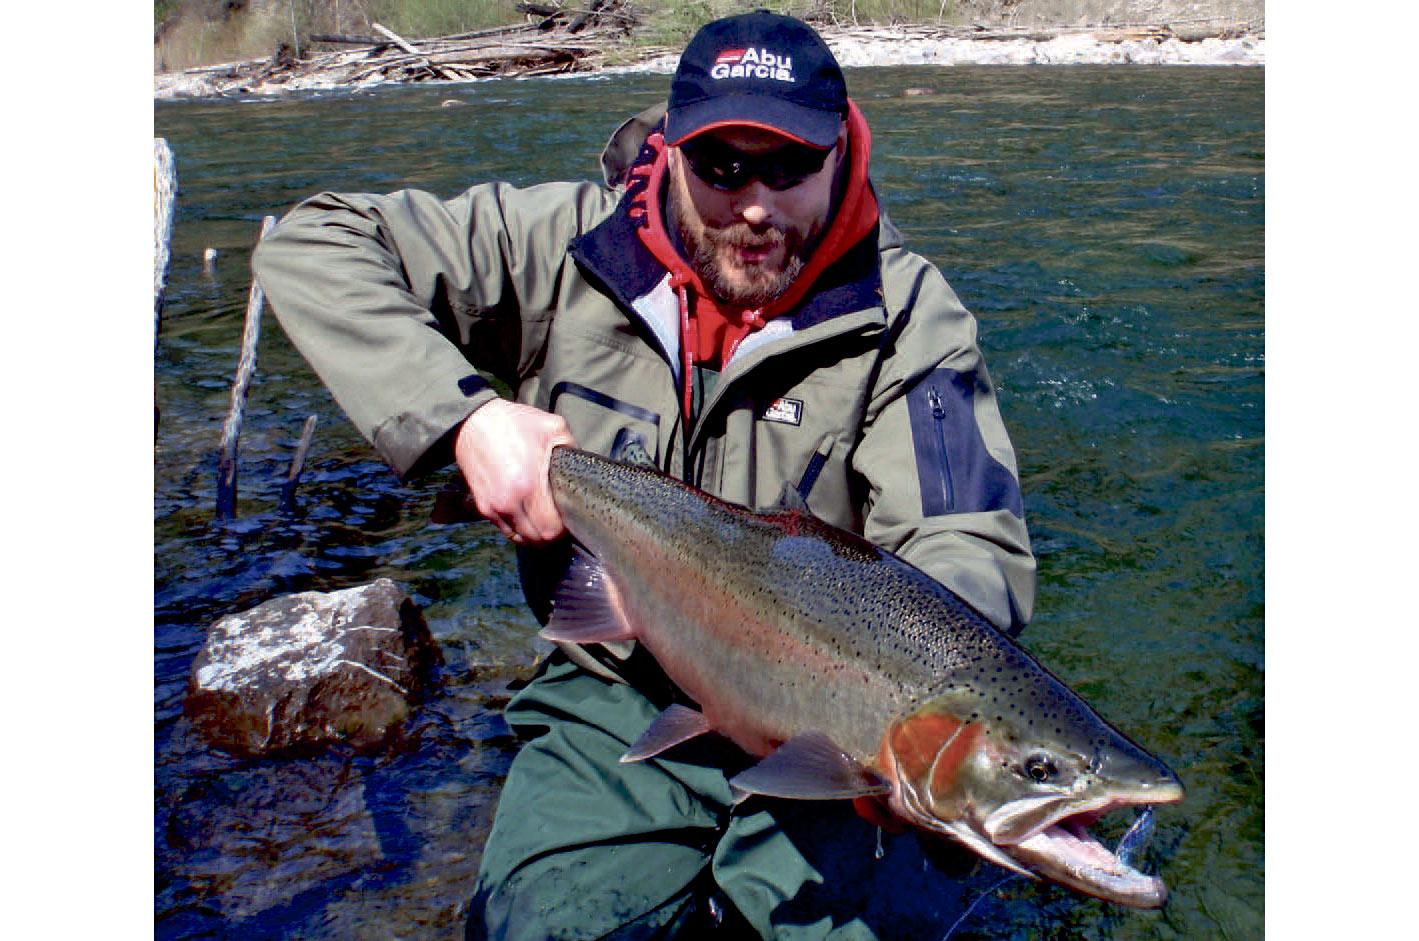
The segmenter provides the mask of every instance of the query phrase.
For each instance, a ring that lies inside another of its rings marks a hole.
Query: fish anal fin
[[[622,763],[639,761],[652,757],[676,745],[710,731],[710,726],[703,713],[678,704],[672,704],[655,718],[646,730],[620,759]]]
[[[737,793],[814,800],[846,799],[890,793],[891,787],[887,781],[847,754],[828,737],[818,732],[808,732],[790,739],[757,764],[732,778],[730,783]]]
[[[571,565],[555,593],[553,611],[546,626],[539,633],[546,640],[584,644],[634,640],[635,634],[626,618],[614,585],[604,564],[580,546],[575,546]]]

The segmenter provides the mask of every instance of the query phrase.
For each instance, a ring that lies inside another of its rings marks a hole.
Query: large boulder
[[[383,577],[368,585],[330,593],[308,592],[274,598],[245,612],[225,617],[209,627],[207,637],[193,664],[183,710],[199,734],[211,745],[240,754],[261,754],[294,747],[343,742],[362,748],[380,744],[408,713],[412,703],[429,683],[431,668],[442,659],[416,604],[398,584]]]

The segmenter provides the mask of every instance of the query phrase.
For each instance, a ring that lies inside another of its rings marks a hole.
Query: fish
[[[1167,898],[1162,878],[1135,870],[1091,835],[1088,828],[1112,809],[1177,803],[1183,799],[1182,783],[1171,769],[1106,720],[1028,652],[947,587],[883,548],[799,509],[761,514],[717,498],[654,469],[617,462],[572,447],[557,446],[549,461],[550,492],[576,548],[541,636],[561,644],[642,645],[695,707],[677,703],[662,711],[620,760],[645,762],[703,734],[718,733],[758,761],[729,779],[738,801],[757,795],[804,800],[854,800],[860,809],[884,808],[891,819],[958,842],[1007,870],[1134,908],[1159,908]]]

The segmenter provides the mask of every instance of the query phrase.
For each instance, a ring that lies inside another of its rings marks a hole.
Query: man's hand
[[[551,494],[548,476],[550,456],[554,445],[577,445],[564,419],[554,414],[502,399],[494,399],[475,410],[460,426],[454,445],[455,460],[469,487],[477,510],[516,544],[540,544],[553,541],[566,532]]]

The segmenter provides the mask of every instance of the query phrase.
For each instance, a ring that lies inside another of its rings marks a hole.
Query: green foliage
[[[969,0],[827,0],[639,0],[633,5],[642,20],[635,36],[636,43],[681,48],[701,26],[717,18],[762,8],[773,12],[797,17],[820,26],[877,25],[913,23],[950,24],[961,21]]]
[[[179,0],[154,0],[154,20],[155,26],[162,24],[179,8]]]
[[[876,24],[880,25],[918,23],[925,24],[950,24],[956,21],[958,12],[956,0],[879,0],[839,0],[834,4],[842,21],[864,25]]]
[[[362,5],[366,18],[409,38],[427,38],[522,22],[524,16],[515,10],[514,0],[367,0]]]
[[[650,44],[677,48],[682,47],[701,26],[715,19],[762,8],[778,13],[803,17],[812,10],[822,8],[825,4],[811,0],[643,0],[635,5],[641,16],[641,26],[637,33],[637,39]]]

